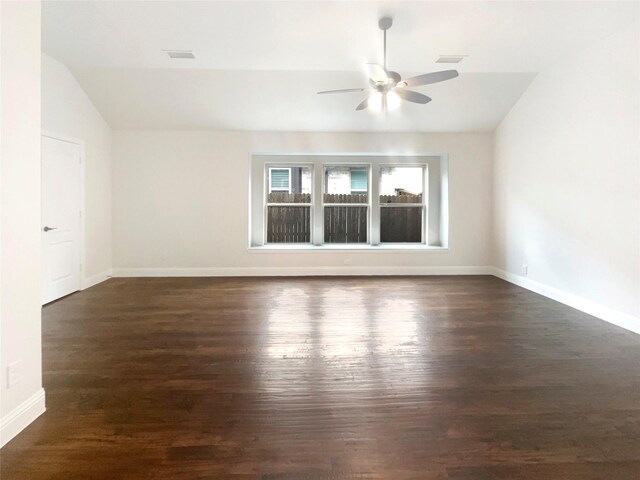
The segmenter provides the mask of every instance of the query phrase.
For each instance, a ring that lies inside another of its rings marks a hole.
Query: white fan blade
[[[447,70],[444,71],[429,73],[409,78],[400,83],[399,86],[408,86],[412,87],[419,86],[436,83],[454,78],[458,76],[458,72],[455,70]]]
[[[389,77],[383,67],[378,64],[368,63],[367,62],[366,66],[370,79],[375,82],[379,82],[386,83],[389,81]]]
[[[317,94],[326,94],[341,93],[356,92],[360,92],[368,90],[367,88],[357,88],[353,89],[341,89],[337,90],[323,91],[317,92]]]
[[[368,97],[360,103],[356,108],[356,111],[359,111],[368,108],[369,97]]]
[[[399,89],[392,90],[395,92],[403,99],[410,102],[422,104],[426,104],[432,100],[431,98],[423,94],[414,91]]]

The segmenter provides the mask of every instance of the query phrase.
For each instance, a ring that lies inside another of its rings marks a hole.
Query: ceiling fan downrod
[[[387,39],[387,30],[392,26],[393,22],[392,17],[384,16],[379,21],[379,27],[383,32],[383,67],[386,71],[387,66],[386,65]]]

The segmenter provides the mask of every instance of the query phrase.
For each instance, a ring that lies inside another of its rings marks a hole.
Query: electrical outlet
[[[15,361],[7,366],[7,388],[11,388],[17,384],[22,380],[22,359]]]
[[[528,272],[528,265],[526,264],[522,264],[522,274],[523,276],[527,276]]]

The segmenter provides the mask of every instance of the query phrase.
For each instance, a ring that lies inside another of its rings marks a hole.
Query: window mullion
[[[371,174],[370,189],[370,206],[369,210],[370,214],[369,223],[369,243],[372,245],[380,245],[380,205],[379,201],[380,181],[380,166],[374,163],[370,169]]]
[[[428,203],[428,168],[426,164],[422,171],[422,183],[423,187],[422,202],[423,203],[422,210],[422,244],[428,244],[429,242],[428,233],[429,229],[428,220],[429,220],[427,207]]]
[[[323,202],[324,182],[323,167],[321,162],[317,161],[314,165],[313,170],[312,209],[313,231],[312,241],[313,245],[319,246],[323,244]]]

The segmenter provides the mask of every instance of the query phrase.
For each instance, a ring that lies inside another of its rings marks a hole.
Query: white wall
[[[194,269],[203,268],[215,273],[238,274],[268,272],[303,273],[331,267],[345,268],[345,262],[351,262],[346,270],[388,271],[393,267],[403,267],[408,274],[413,267],[484,267],[489,265],[491,225],[491,166],[493,153],[492,134],[348,134],[145,131],[114,131],[113,217],[114,221],[114,268],[116,274],[144,274],[146,269]],[[450,183],[450,224],[449,251],[419,253],[353,252],[255,253],[247,251],[248,235],[248,172],[250,152],[318,152],[449,153]],[[160,270],[146,270],[152,274]]]
[[[40,257],[40,2],[2,2],[0,69],[1,126],[0,130],[1,158],[1,280],[1,315],[0,422],[0,444],[4,444],[44,410],[44,394],[42,390],[41,363]],[[8,364],[21,360],[21,382],[7,389],[6,371]]]
[[[521,264],[529,264],[527,282],[535,282],[549,288],[561,299],[565,292],[576,306],[590,304],[594,313],[598,306],[638,318],[640,314],[640,115],[639,33],[636,25],[550,67],[539,74],[496,131],[495,139],[494,212],[495,239],[493,257],[495,266],[509,274],[521,275]]]
[[[43,53],[42,58],[42,129],[50,133],[71,137],[83,141],[85,150],[85,239],[84,279],[82,284],[86,286],[107,277],[112,265],[111,175],[111,157],[112,133],[109,126],[66,66]]]

